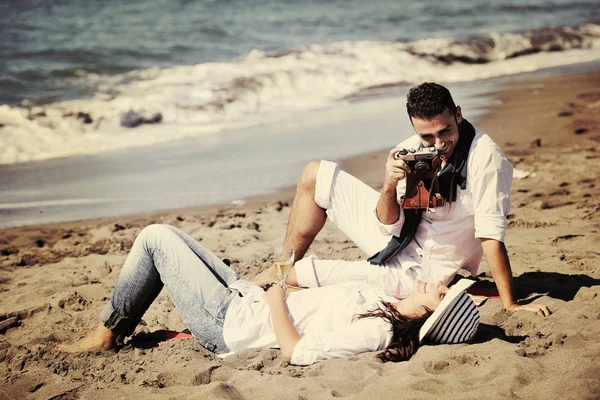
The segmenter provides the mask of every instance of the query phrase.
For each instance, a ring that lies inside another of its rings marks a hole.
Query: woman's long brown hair
[[[419,347],[419,333],[420,329],[432,312],[428,311],[422,316],[418,317],[414,317],[402,315],[391,302],[381,301],[382,305],[378,305],[376,309],[371,310],[366,313],[355,316],[356,319],[371,318],[381,318],[389,322],[392,326],[392,339],[387,349],[376,356],[384,362],[390,361],[396,362],[409,360],[416,352]]]

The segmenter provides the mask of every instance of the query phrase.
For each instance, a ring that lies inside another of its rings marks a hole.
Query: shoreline
[[[4,189],[0,202],[0,215],[4,215],[2,228],[31,226],[118,217],[176,212],[192,212],[196,208],[228,207],[233,203],[282,196],[290,200],[289,190],[293,188],[303,166],[312,158],[335,160],[345,167],[353,164],[353,159],[369,160],[370,155],[385,152],[412,132],[401,99],[405,87],[390,88],[390,93],[342,107],[333,113],[316,113],[308,120],[295,120],[246,131],[233,131],[218,140],[221,144],[190,139],[168,145],[90,157],[85,156],[0,167]],[[576,75],[582,71],[600,71],[600,61],[552,68],[469,83],[447,85],[467,113],[466,117],[478,126],[497,101],[493,96],[496,89],[543,77]],[[250,179],[239,180],[239,164],[249,166],[241,173]],[[244,149],[241,155],[232,156],[232,149]],[[324,130],[331,138],[324,142],[320,138]],[[378,179],[369,179],[371,186],[379,185]],[[363,138],[367,131],[370,137],[365,143]],[[202,185],[189,185],[199,181]],[[263,191],[267,194],[251,194]],[[158,204],[162,210],[156,210]]]
[[[243,206],[219,205],[72,222],[1,229],[0,234],[0,361],[0,381],[15,397],[46,398],[63,395],[79,398],[111,399],[117,396],[162,398],[282,398],[291,396],[312,399],[346,396],[354,398],[396,398],[399,392],[410,398],[484,398],[595,398],[600,396],[599,372],[600,344],[600,273],[597,245],[600,240],[600,87],[600,72],[560,76],[510,83],[491,94],[498,102],[476,124],[496,141],[516,168],[532,173],[526,179],[514,179],[506,243],[509,253],[518,297],[548,305],[553,314],[545,319],[529,313],[505,311],[498,299],[489,299],[480,307],[482,324],[474,344],[446,346],[423,346],[410,361],[394,364],[377,362],[371,353],[323,362],[304,368],[290,366],[278,350],[244,351],[221,360],[192,340],[182,340],[159,347],[141,347],[130,341],[119,353],[66,354],[54,350],[55,344],[77,340],[96,325],[98,310],[104,305],[135,236],[149,223],[168,223],[182,228],[221,258],[229,258],[233,269],[244,277],[253,277],[268,263],[272,245],[282,242],[294,188],[250,199]],[[164,290],[144,317],[135,337],[149,337],[161,329],[184,330],[185,326]],[[310,248],[312,254],[333,259],[361,259],[366,256],[329,222]],[[387,150],[362,155],[342,161],[343,168],[378,189]],[[476,279],[492,283],[484,261]]]

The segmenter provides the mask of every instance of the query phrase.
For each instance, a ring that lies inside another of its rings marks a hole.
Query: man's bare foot
[[[117,335],[108,329],[100,322],[95,331],[79,341],[66,345],[57,345],[56,349],[61,351],[70,352],[79,352],[97,350],[108,350],[116,347]]]

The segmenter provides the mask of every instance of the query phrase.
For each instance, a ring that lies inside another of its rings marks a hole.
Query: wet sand
[[[498,299],[490,299],[481,306],[482,325],[474,344],[424,347],[408,362],[381,365],[371,353],[300,367],[290,366],[278,350],[246,351],[221,360],[191,340],[176,341],[160,347],[151,347],[160,340],[160,331],[186,329],[166,293],[162,293],[146,315],[131,341],[118,352],[67,354],[54,350],[55,344],[77,340],[94,327],[135,236],[146,224],[167,223],[182,228],[218,255],[231,259],[233,268],[243,276],[252,277],[266,265],[273,244],[283,240],[293,189],[252,199],[243,207],[217,206],[69,223],[3,229],[0,234],[0,399],[22,398],[101,399],[145,397],[156,398],[224,398],[228,399],[279,398],[317,399],[336,397],[361,398],[598,398],[600,394],[600,272],[599,257],[600,227],[600,73],[546,78],[510,84],[492,95],[501,102],[476,124],[495,139],[518,170],[530,173],[527,178],[514,180],[507,243],[518,296],[548,305],[554,314],[544,319],[530,313],[505,311]],[[328,224],[309,251],[321,257],[355,259],[366,257],[348,239]],[[343,167],[379,190],[386,152],[376,152],[344,161]],[[477,276],[484,288],[492,283],[485,261]]]

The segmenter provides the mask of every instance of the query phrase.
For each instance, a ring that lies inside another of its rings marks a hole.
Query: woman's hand
[[[265,296],[265,300],[267,304],[272,305],[276,303],[280,303],[284,302],[285,296],[285,292],[281,286],[277,283],[275,283],[267,289]]]
[[[287,357],[291,359],[296,345],[300,339],[300,337],[290,318],[285,300],[285,290],[277,283],[268,289],[265,295],[265,300],[269,307],[271,312],[271,320],[277,342],[282,352]]]

